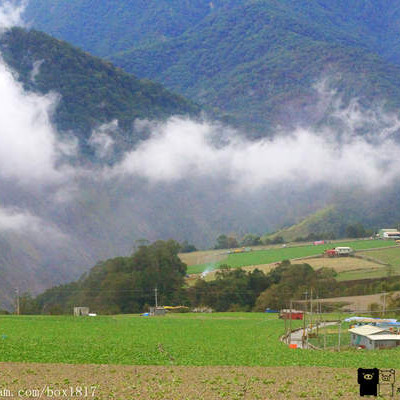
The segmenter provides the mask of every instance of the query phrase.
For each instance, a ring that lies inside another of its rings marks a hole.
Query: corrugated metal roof
[[[389,330],[384,328],[369,325],[365,325],[363,326],[358,327],[350,329],[349,328],[349,332],[365,336],[369,335],[373,335],[381,332],[385,332]]]
[[[376,335],[368,335],[367,338],[373,341],[382,340],[399,340],[400,342],[400,335],[396,334],[378,334]]]

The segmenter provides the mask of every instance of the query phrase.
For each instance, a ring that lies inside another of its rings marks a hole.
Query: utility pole
[[[386,296],[387,294],[386,291],[383,295],[383,317],[385,317],[386,307]]]
[[[341,337],[341,322],[342,324],[341,317],[341,313],[340,311],[339,318],[339,328],[338,343],[338,350],[340,353]]]
[[[155,306],[157,309],[158,305],[158,299],[157,295],[158,289],[156,288],[154,289],[155,295]]]
[[[305,293],[304,291],[305,297],[305,304],[303,316],[303,327],[302,344],[303,348],[305,347],[305,343],[306,327],[306,317],[308,308],[307,305],[308,295],[308,291],[306,291]]]
[[[16,314],[19,315],[20,315],[20,311],[19,294],[19,288],[15,288],[16,298]]]
[[[290,317],[289,324],[289,344],[291,344],[291,340],[292,324],[292,300],[290,300],[290,310],[289,319]]]
[[[310,304],[310,325],[311,331],[312,333],[313,321],[313,290],[311,287]]]

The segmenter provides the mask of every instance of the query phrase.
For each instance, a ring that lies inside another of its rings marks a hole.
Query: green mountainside
[[[0,50],[6,63],[14,70],[27,89],[42,93],[55,92],[61,96],[54,118],[57,128],[62,131],[72,130],[80,135],[80,140],[88,139],[93,128],[117,119],[122,130],[131,131],[133,121],[137,118],[162,119],[171,115],[182,114],[196,115],[200,108],[182,97],[170,92],[158,84],[145,80],[141,80],[104,61],[78,49],[65,42],[53,38],[42,32],[13,28],[0,37]],[[33,76],[34,65],[37,65],[37,73]],[[129,137],[129,141],[134,142],[139,138]]]
[[[244,126],[248,125],[261,131],[277,125],[317,124],[326,117],[326,109],[318,109],[320,98],[314,86],[320,81],[328,77],[332,86],[345,101],[357,96],[367,106],[375,103],[388,102],[389,107],[396,108],[400,106],[400,96],[396,89],[400,82],[400,67],[389,62],[351,40],[344,41],[342,36],[315,24],[305,24],[279,10],[272,10],[259,1],[235,8],[228,14],[221,12],[207,18],[200,24],[180,37],[165,42],[140,47],[111,56],[113,62],[130,72],[158,81],[196,101],[234,115]]]
[[[332,85],[345,100],[355,96],[368,105],[385,101],[390,109],[400,106],[400,97],[396,89],[399,84],[400,69],[395,63],[400,62],[400,51],[397,39],[400,29],[397,22],[400,11],[400,1],[354,1],[351,8],[342,0],[312,0],[305,2],[290,0],[249,0],[241,2],[231,0],[210,2],[188,1],[146,3],[139,1],[124,1],[113,7],[103,0],[96,2],[96,12],[89,13],[89,3],[60,1],[50,7],[49,0],[39,0],[28,7],[25,18],[35,26],[105,57],[130,72],[162,83],[167,87],[217,112],[232,115],[247,128],[256,128],[261,136],[274,125],[316,124],[326,116],[325,110],[318,109],[318,95],[312,85],[326,77],[333,78]],[[116,45],[107,49],[107,40],[119,36]],[[79,20],[84,28],[74,29]]]

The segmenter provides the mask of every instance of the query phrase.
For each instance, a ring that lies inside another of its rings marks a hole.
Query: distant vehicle
[[[336,247],[335,250],[338,256],[346,256],[352,253],[353,251],[353,249],[349,247]]]
[[[324,251],[324,255],[328,257],[336,257],[337,255],[336,251],[334,250],[336,249],[329,249]]]
[[[349,247],[335,247],[337,248],[329,249],[324,251],[324,255],[328,257],[332,257],[347,256],[353,253],[353,249]]]

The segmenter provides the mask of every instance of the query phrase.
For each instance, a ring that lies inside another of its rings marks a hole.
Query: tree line
[[[178,256],[181,245],[173,240],[155,242],[151,244],[141,244],[132,256],[124,257],[117,257],[99,263],[77,281],[54,287],[35,297],[25,294],[20,297],[20,312],[24,314],[71,314],[73,306],[86,306],[100,314],[135,313],[146,312],[155,302],[155,289],[157,289],[159,305],[183,305],[189,307],[210,307],[216,311],[262,311],[267,308],[278,309],[287,307],[291,299],[303,299],[304,293],[312,289],[318,298],[372,293],[378,289],[380,284],[384,290],[394,290],[400,286],[397,280],[373,281],[368,284],[356,282],[339,282],[335,280],[336,273],[333,269],[323,268],[315,270],[307,263],[292,264],[287,260],[277,263],[273,269],[266,273],[258,269],[247,271],[240,268],[231,268],[227,265],[222,265],[216,273],[214,280],[197,279],[194,284],[189,286],[186,279],[187,267]]]

